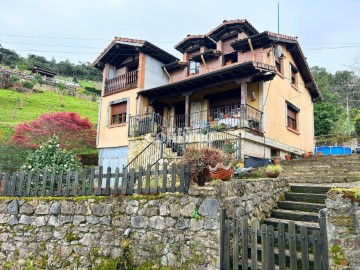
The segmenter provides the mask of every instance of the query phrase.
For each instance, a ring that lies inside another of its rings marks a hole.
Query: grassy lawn
[[[67,96],[63,96],[63,107],[60,101],[59,97],[57,93],[45,91],[44,93],[34,93],[31,95],[26,97],[23,93],[19,93],[11,90],[0,89],[0,131],[7,134],[11,128],[22,122],[34,120],[42,114],[47,113],[65,111],[78,113],[82,117],[88,117],[93,124],[97,124],[98,110],[98,103]],[[20,109],[20,102],[23,101],[22,109]]]

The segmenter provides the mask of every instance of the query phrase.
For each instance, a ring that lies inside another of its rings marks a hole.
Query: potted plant
[[[282,167],[279,165],[268,165],[266,168],[265,173],[267,177],[272,178],[277,178],[279,175],[281,171],[282,173]]]
[[[281,163],[281,158],[277,156],[275,156],[271,159],[273,160],[273,164],[277,165]]]
[[[313,151],[309,151],[308,154],[310,157],[313,156],[314,156],[314,152]]]
[[[208,166],[210,173],[211,177],[213,178],[220,179],[224,181],[228,181],[231,177],[233,173],[233,169],[231,165],[225,166],[222,162],[218,162],[215,167]]]
[[[285,156],[285,160],[287,161],[291,160],[291,156],[292,155],[288,154],[286,155]]]

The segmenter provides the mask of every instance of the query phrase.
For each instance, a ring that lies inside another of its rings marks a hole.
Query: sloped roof
[[[97,68],[101,68],[103,64],[113,59],[124,59],[130,55],[134,54],[138,51],[143,52],[166,64],[172,62],[180,60],[168,52],[145,40],[135,39],[120,37],[115,37],[112,41],[100,54],[94,61],[92,65]]]
[[[237,19],[233,20],[224,20],[220,25],[216,27],[205,35],[216,41],[218,41],[223,33],[228,31],[235,30],[239,31],[244,32],[249,36],[254,35],[259,33],[252,24],[251,24],[245,19]]]
[[[186,35],[188,36],[174,46],[174,48],[182,53],[200,48],[202,46],[204,46],[210,49],[216,48],[216,43],[208,37],[205,35]]]

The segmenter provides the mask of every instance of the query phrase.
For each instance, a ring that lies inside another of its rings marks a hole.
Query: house
[[[313,102],[322,98],[296,37],[289,36],[265,31],[260,33],[246,20],[227,20],[206,34],[200,35],[189,35],[174,46],[183,56],[181,60],[147,41],[116,37],[104,51],[98,56],[92,65],[103,72],[103,85],[97,137],[97,145],[100,150],[99,164],[104,166],[119,167],[132,163],[145,166],[161,158],[177,158],[190,145],[197,147],[212,146],[221,147],[228,142],[232,142],[237,156],[248,165],[256,165],[274,156],[282,156],[289,153],[297,155],[314,149]]]
[[[34,67],[33,66],[31,74],[32,73],[33,74],[40,74],[46,81],[46,79],[50,80],[54,80],[54,77],[59,74],[52,71],[48,70],[38,67]]]

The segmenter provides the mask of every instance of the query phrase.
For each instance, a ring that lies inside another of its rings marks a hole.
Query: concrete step
[[[321,209],[326,208],[326,205],[324,204],[310,203],[305,202],[287,201],[279,201],[278,204],[278,208],[279,208],[287,210],[296,210],[310,212],[314,212],[318,213]]]
[[[291,192],[298,193],[310,193],[325,194],[333,187],[330,185],[318,185],[300,184],[290,184],[290,186]]]
[[[274,209],[273,209],[273,211],[271,213],[271,217],[281,219],[293,220],[300,221],[314,222],[318,222],[319,218],[317,213],[301,211],[297,210]]]
[[[328,175],[318,175],[320,174],[314,175],[316,174],[310,175],[291,175],[281,174],[280,176],[281,178],[285,178],[287,179],[289,183],[309,183],[313,184],[334,183],[347,183],[360,181],[360,176],[336,175],[338,176]]]
[[[317,203],[324,204],[327,197],[325,194],[306,193],[300,193],[289,192],[285,193],[285,200],[290,201],[309,202],[313,203]]]
[[[299,221],[290,220],[286,219],[280,219],[271,217],[264,219],[264,224],[276,226],[280,223],[284,224],[286,231],[288,227],[288,225],[291,221],[295,223],[297,231],[300,231],[300,226],[304,226],[307,227],[308,231],[319,230],[320,230],[319,223],[315,222]]]

